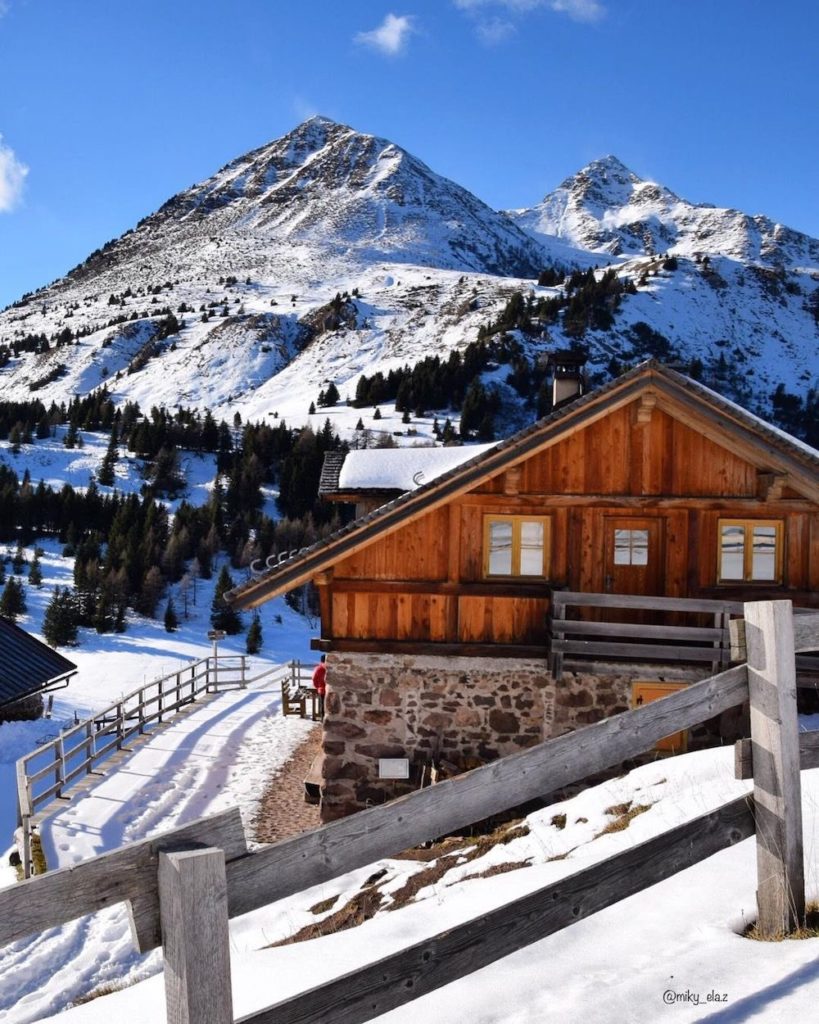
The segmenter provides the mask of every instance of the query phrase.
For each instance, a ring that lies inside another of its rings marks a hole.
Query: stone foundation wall
[[[443,759],[465,769],[518,751],[546,739],[627,709],[630,702],[631,678],[565,674],[557,685],[541,659],[500,659],[332,653],[327,656],[327,691],[323,739],[322,821],[329,821],[417,788],[424,766]],[[405,758],[411,761],[410,783],[378,780],[378,758]]]

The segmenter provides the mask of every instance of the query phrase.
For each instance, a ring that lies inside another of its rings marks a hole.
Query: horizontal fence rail
[[[557,591],[553,591],[550,627],[550,654],[552,675],[560,680],[565,657],[608,661],[700,663],[708,664],[714,674],[731,663],[730,616],[742,613],[743,603],[731,601]],[[686,623],[640,623],[605,620],[605,611],[617,613],[624,611],[686,619]],[[570,610],[599,609],[603,617],[599,620],[569,618]],[[710,619],[710,625],[701,623],[702,618]]]

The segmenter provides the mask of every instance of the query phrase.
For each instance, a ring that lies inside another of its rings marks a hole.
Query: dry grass
[[[319,922],[305,926],[291,936],[270,944],[269,948],[291,944],[335,933],[358,926],[373,917],[380,908],[384,897],[377,887],[365,887],[333,914]]]
[[[85,994],[76,998],[69,1004],[69,1008],[74,1008],[91,1002],[101,997],[106,996],[130,987],[136,982],[116,981],[103,984],[97,987]]]
[[[501,863],[488,868],[483,871],[463,876],[459,881],[460,882],[477,879],[487,878],[502,874],[507,873],[523,868],[531,866],[532,858],[527,858],[521,861],[507,862]]]
[[[622,831],[628,827],[634,818],[649,810],[652,804],[641,804],[635,805],[630,802],[613,806],[606,809],[605,813],[613,818],[594,838],[611,833]]]
[[[759,934],[756,922],[748,925],[742,933],[744,937],[757,941],[771,941],[796,940],[819,938],[819,903],[809,903],[806,908],[805,920],[803,925],[788,933],[781,933],[771,938],[764,938]]]
[[[565,813],[553,815],[550,821],[550,824],[560,830],[565,829],[567,822],[567,817]]]
[[[335,895],[319,902],[310,908],[310,912],[315,915],[320,915],[331,909],[337,901],[339,897]]]
[[[505,845],[528,834],[530,828],[522,821],[500,825],[491,833],[474,837],[448,837],[443,841],[418,850],[407,851],[396,859],[429,861],[429,866],[410,876],[402,886],[390,895],[391,902],[383,909],[392,911],[411,903],[421,890],[440,881],[453,867],[479,859],[495,847]],[[372,918],[382,907],[385,898],[381,884],[389,872],[383,867],[369,877],[355,896],[333,913],[321,921],[305,926],[288,938],[272,943],[269,948],[308,940],[355,927]],[[528,861],[492,866],[483,872],[468,876],[470,879],[488,877],[530,865]],[[309,909],[316,915],[324,913],[332,908],[338,900],[337,896],[319,902]]]

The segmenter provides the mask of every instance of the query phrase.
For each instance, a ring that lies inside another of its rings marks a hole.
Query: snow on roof
[[[457,447],[433,448],[429,447],[353,450],[347,454],[340,473],[338,483],[339,490],[387,490],[410,491],[461,465],[469,460],[494,448],[495,443]]]

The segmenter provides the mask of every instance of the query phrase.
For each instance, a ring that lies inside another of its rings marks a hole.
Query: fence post
[[[92,721],[86,722],[86,737],[84,745],[85,749],[86,767],[86,774],[90,774],[92,770],[92,765],[95,749],[95,735]]]
[[[55,752],[57,756],[55,762],[55,797],[62,797],[62,790],[65,778],[65,765],[64,742],[61,732],[57,741]]]
[[[163,719],[163,698],[164,694],[163,679],[159,679],[157,682],[158,698],[157,703],[158,713],[157,718],[159,723],[162,723]]]
[[[207,848],[182,852],[160,853],[158,874],[161,928],[163,945],[167,1024],[233,1024],[226,878],[224,853],[221,849]]]
[[[117,742],[116,744],[117,750],[122,750],[123,740],[123,705],[121,701],[116,705],[117,725]]]
[[[144,689],[140,688],[138,692],[138,731],[139,735],[143,735],[145,726],[144,703]]]
[[[245,689],[247,685],[246,678],[247,677],[246,670],[246,655],[241,655],[241,675],[240,688]]]
[[[754,782],[758,884],[758,930],[761,938],[774,938],[790,932],[804,922],[805,904],[802,817],[793,619],[791,601],[762,601],[744,604],[746,635]]]

